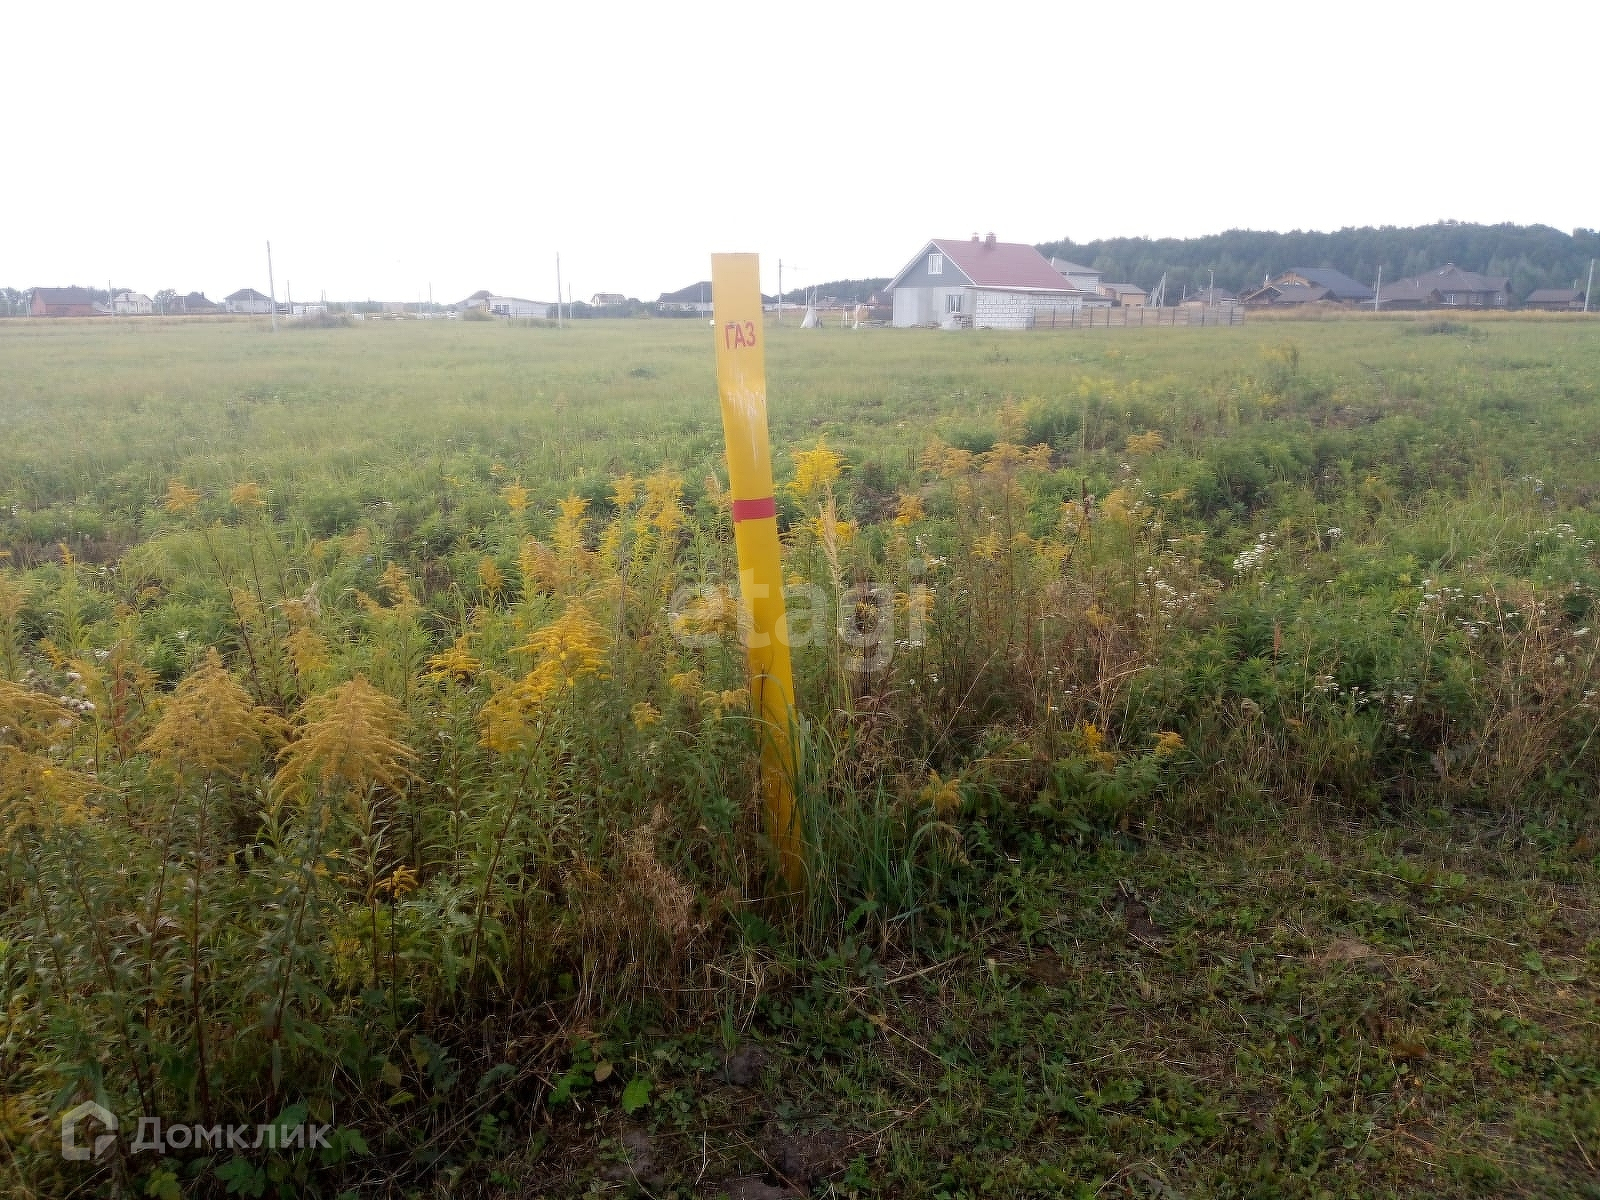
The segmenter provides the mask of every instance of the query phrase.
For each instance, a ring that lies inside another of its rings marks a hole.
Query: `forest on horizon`
[[[1259,286],[1263,280],[1297,267],[1332,267],[1370,287],[1381,265],[1385,280],[1399,280],[1449,263],[1484,274],[1510,276],[1512,292],[1519,298],[1539,287],[1585,286],[1590,260],[1600,255],[1600,230],[1578,229],[1569,234],[1548,226],[1492,225],[1445,221],[1418,227],[1350,227],[1331,232],[1234,230],[1193,238],[1111,238],[1078,243],[1068,238],[1038,245],[1041,254],[1064,258],[1100,269],[1107,281],[1128,282],[1152,289],[1166,273],[1168,300],[1209,285],[1214,270],[1215,285],[1239,292]]]

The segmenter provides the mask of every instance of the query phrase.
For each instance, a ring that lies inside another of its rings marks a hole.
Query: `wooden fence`
[[[1236,326],[1245,323],[1245,311],[1241,306],[1231,305],[1210,307],[1187,305],[1166,307],[1087,307],[1074,311],[1060,311],[1042,306],[1034,312],[1033,329],[1067,329],[1105,327],[1133,327]]]

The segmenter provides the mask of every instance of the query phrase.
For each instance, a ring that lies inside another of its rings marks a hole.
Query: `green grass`
[[[839,1196],[1600,1196],[1599,822],[1600,324],[1509,316],[1446,323],[1417,319],[1267,320],[1227,329],[966,333],[769,330],[770,414],[777,476],[823,437],[848,463],[836,497],[857,531],[835,565],[808,526],[815,502],[782,492],[791,569],[825,588],[860,577],[907,589],[914,557],[934,591],[930,640],[863,678],[825,646],[796,656],[811,759],[800,789],[816,873],[809,905],[775,901],[750,799],[750,730],[665,681],[692,666],[711,693],[739,685],[738,648],[675,649],[661,611],[672,585],[731,577],[710,331],[694,322],[583,323],[566,332],[489,323],[373,323],[278,333],[244,324],[0,322],[0,657],[1,703],[100,697],[70,737],[19,722],[0,733],[0,1178],[16,1193],[428,1195],[716,1194],[718,1187],[797,1186]],[[270,756],[233,781],[170,781],[141,745],[167,693],[215,645],[255,705],[293,723],[305,702],[360,673],[391,697],[416,760],[413,784],[276,803]],[[363,1132],[364,1154],[151,1158],[66,1170],[51,1157],[52,1113],[93,1094],[125,1113],[158,1100],[170,1118],[267,1121],[293,1106]],[[616,623],[605,675],[575,684],[534,751],[489,752],[476,714],[528,665],[514,648],[580,602]],[[522,567],[528,538],[559,541],[554,504],[572,492],[591,501],[586,586],[540,584]],[[653,541],[609,498],[615,477],[665,469],[682,477],[681,531]],[[85,823],[52,829],[6,772],[26,760],[94,782]],[[429,675],[426,660],[461,637],[487,669],[474,679]],[[322,637],[329,661],[303,669],[286,648],[301,625]],[[372,889],[399,864],[419,879],[404,903]],[[192,514],[163,511],[171,479],[201,493]],[[1009,443],[1049,448],[1026,467],[1006,467]],[[241,482],[262,486],[264,510],[229,502]],[[891,521],[908,494],[928,511],[904,528]],[[528,514],[507,512],[506,485],[530,489]],[[103,930],[103,939],[54,941],[58,927]]]

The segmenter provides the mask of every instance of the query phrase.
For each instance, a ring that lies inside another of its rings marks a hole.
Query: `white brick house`
[[[890,283],[893,296],[893,324],[897,327],[931,326],[1006,329],[1030,329],[1041,315],[1076,312],[1084,297],[1030,245],[997,242],[992,234],[981,240],[936,239],[927,243]]]

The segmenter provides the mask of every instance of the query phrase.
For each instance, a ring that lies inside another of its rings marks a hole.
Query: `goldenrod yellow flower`
[[[418,881],[415,872],[410,868],[402,865],[397,867],[386,877],[376,882],[373,889],[376,893],[396,900],[416,889]]]
[[[283,795],[309,786],[314,776],[322,788],[358,793],[375,784],[399,792],[410,778],[409,765],[416,753],[397,738],[406,715],[398,702],[359,676],[307,701],[300,713],[303,724],[298,737],[278,754],[282,764],[273,785]]]
[[[897,526],[906,526],[925,518],[925,512],[921,496],[915,493],[902,493],[899,498],[896,514],[892,523]]]
[[[507,485],[502,490],[502,495],[506,502],[509,510],[513,513],[520,514],[527,508],[530,496],[529,490],[518,481]]]
[[[285,647],[288,651],[297,676],[304,677],[326,666],[330,660],[329,648],[325,640],[309,627],[301,626],[293,631],[285,641]]]
[[[918,795],[919,800],[930,807],[941,817],[946,816],[959,808],[963,800],[959,777],[944,779],[936,772],[930,771],[926,782]]]
[[[241,482],[233,487],[230,491],[230,503],[234,506],[241,509],[258,508],[263,505],[262,490],[259,484],[252,482]]]
[[[692,699],[697,697],[701,690],[701,673],[697,668],[672,675],[668,680],[668,685],[670,689],[680,696],[686,699]]]
[[[429,674],[439,677],[454,677],[464,679],[470,679],[479,671],[481,664],[470,652],[468,634],[463,634],[454,641],[449,649],[432,656],[428,659]]]
[[[477,570],[480,581],[486,593],[491,597],[496,597],[503,591],[505,582],[503,574],[493,558],[485,556],[480,560]]]
[[[199,492],[187,486],[177,479],[169,480],[163,508],[170,514],[177,515],[189,513],[196,508],[201,497]]]
[[[1130,455],[1142,456],[1154,453],[1162,449],[1165,444],[1164,439],[1160,432],[1153,430],[1138,434],[1132,434],[1127,437],[1125,444],[1125,451]]]
[[[794,453],[795,476],[788,488],[805,499],[815,499],[835,481],[840,479],[844,458],[826,445],[826,439],[821,438],[814,449]]]

